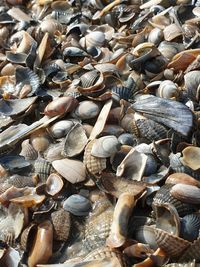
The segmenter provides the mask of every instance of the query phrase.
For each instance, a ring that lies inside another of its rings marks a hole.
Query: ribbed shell
[[[148,244],[153,249],[157,249],[156,237],[154,232],[154,228],[151,226],[145,225],[143,226],[138,227],[135,229],[134,238],[134,239],[141,243]]]
[[[81,82],[82,86],[82,87],[87,88],[93,85],[99,77],[99,71],[95,70],[93,70],[88,72],[87,72],[80,77]]]
[[[131,89],[130,91],[130,89],[126,87],[121,85],[122,86],[116,86],[112,88],[112,92],[113,94],[118,96],[120,98],[118,99],[123,99],[128,101],[128,100],[133,98],[133,93]]]
[[[18,188],[23,188],[27,186],[29,187],[33,187],[35,186],[33,181],[31,177],[29,176],[22,176],[18,175],[14,175],[10,177],[9,178],[7,181],[9,184],[14,186]]]
[[[126,263],[125,256],[119,250],[110,248],[111,247],[103,246],[102,246],[89,253],[83,260],[84,261],[101,260],[102,260],[106,258],[110,258],[117,257],[121,263],[123,267],[129,266]]]
[[[71,226],[71,222],[70,213],[61,208],[57,211],[53,212],[51,215],[52,222],[54,229],[54,236],[55,240],[63,241],[67,241],[70,233]]]
[[[191,243],[187,241],[174,235],[172,235],[160,229],[156,228],[155,231],[156,240],[159,247],[160,248],[164,250],[170,257],[175,258],[179,256],[180,256],[180,254],[184,252],[190,244]]]
[[[184,216],[181,221],[181,227],[180,236],[184,239],[188,240],[189,241],[194,241],[199,236],[200,224],[200,216],[199,216],[196,214],[191,214]]]
[[[98,158],[91,155],[91,151],[95,140],[91,140],[87,145],[85,149],[84,155],[83,162],[85,165],[87,169],[91,174],[95,176],[96,175],[100,175],[105,168],[106,170],[106,158]]]
[[[199,238],[193,242],[185,251],[183,255],[182,255],[178,261],[181,262],[186,262],[190,261],[194,259],[198,262],[200,261],[200,238]]]
[[[194,261],[186,263],[173,263],[165,265],[165,267],[197,267],[198,265],[199,264],[195,264],[195,259]]]
[[[86,223],[85,234],[85,238],[83,242],[84,247],[88,250],[88,252],[92,251],[97,248],[105,245],[107,237],[109,236],[111,226],[113,218],[113,212],[114,210],[112,206],[108,205],[106,204],[108,203],[100,203],[100,205],[92,212],[90,217],[87,219]]]
[[[173,197],[170,193],[170,191],[173,186],[174,185],[169,184],[165,184],[158,190],[153,200],[153,204],[156,203],[160,204],[161,203],[169,203],[173,205],[177,210],[178,213],[181,217],[191,213],[197,210],[197,209],[194,205],[182,202]]]
[[[22,147],[22,151],[21,149],[20,155],[25,157],[26,160],[33,160],[37,159],[38,155],[38,153],[29,142],[28,138],[27,140],[24,140],[21,145]]]
[[[136,119],[136,124],[139,130],[141,138],[142,137],[144,137],[151,141],[154,141],[166,138],[167,136],[167,128],[164,126],[152,120],[148,119],[142,120],[143,119],[138,119],[137,121]]]
[[[46,182],[46,181],[52,170],[52,166],[51,163],[41,158],[40,158],[36,160],[34,166],[34,174],[39,176],[40,182]]]

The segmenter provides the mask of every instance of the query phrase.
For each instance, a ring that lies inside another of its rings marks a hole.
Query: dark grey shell
[[[123,145],[127,145],[132,146],[137,144],[137,142],[133,135],[129,133],[125,133],[121,134],[118,138],[118,141]]]
[[[193,241],[196,240],[199,235],[200,225],[200,216],[199,216],[196,214],[189,214],[185,216],[181,219],[181,226],[180,237],[189,241]]]
[[[90,87],[95,84],[96,80],[97,81],[99,77],[99,71],[95,70],[94,70],[87,72],[80,77],[82,87],[86,88]]]
[[[144,225],[145,226],[141,226],[137,228],[136,227],[133,237],[134,239],[141,243],[148,244],[153,249],[157,249],[158,247],[156,241],[156,237],[154,232],[154,228],[152,226]]]
[[[72,195],[64,201],[63,206],[63,208],[67,211],[68,211],[74,215],[79,216],[84,216],[88,215],[91,209],[91,205],[90,201],[86,198],[80,195],[76,194],[75,194],[73,195]]]
[[[115,95],[120,99],[118,100],[123,99],[129,101],[131,99],[133,99],[133,94],[132,90],[124,86],[120,85],[121,86],[114,86],[112,89],[112,94],[114,98],[115,99],[114,95],[115,97]]]
[[[193,115],[191,111],[188,107],[183,104],[176,101],[157,97],[149,95],[150,96],[146,95],[138,98],[136,102],[130,106],[134,109],[134,110],[140,112],[146,117],[164,125],[180,133],[185,136],[187,136],[191,130],[193,126]]]
[[[153,205],[155,202],[155,206],[158,202],[158,204],[163,203],[169,203],[173,205],[176,209],[179,215],[180,216],[184,216],[193,212],[197,210],[197,207],[194,205],[186,203],[184,203],[179,200],[178,200],[171,195],[170,192],[170,191],[173,186],[174,185],[169,184],[165,184],[158,190],[153,200]]]

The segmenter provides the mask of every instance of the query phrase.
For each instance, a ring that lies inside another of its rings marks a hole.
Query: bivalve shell
[[[74,113],[78,118],[82,120],[91,119],[97,117],[100,111],[100,105],[92,101],[85,100],[85,101],[80,102],[79,106],[75,109]]]
[[[56,160],[52,162],[52,164],[54,168],[58,173],[72,184],[84,181],[86,177],[86,172],[84,164],[81,161],[77,160],[66,159],[62,159],[60,160]]]
[[[61,120],[57,122],[53,125],[51,127],[49,130],[51,134],[52,134],[54,138],[61,138],[65,136],[73,126],[74,125],[72,121],[68,120]]]
[[[76,194],[73,195],[72,195],[67,199],[66,199],[63,204],[63,209],[67,210],[68,211],[74,215],[79,216],[84,216],[88,215],[91,209],[91,205],[90,201],[86,198],[80,195]]]
[[[197,187],[192,185],[180,184],[175,184],[170,191],[170,194],[174,197],[183,202],[193,204],[200,204],[200,188]]]
[[[61,190],[64,184],[62,179],[59,175],[55,173],[51,173],[47,179],[46,182],[46,191],[49,195],[53,196],[59,193]]]

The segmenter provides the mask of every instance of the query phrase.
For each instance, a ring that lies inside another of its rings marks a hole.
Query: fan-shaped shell
[[[51,218],[54,230],[54,236],[55,240],[63,241],[67,241],[70,233],[71,226],[71,222],[70,213],[64,209],[62,208],[61,207],[58,211],[54,211],[51,215]]]
[[[77,123],[74,127],[71,128],[66,136],[64,143],[63,153],[61,153],[65,156],[69,157],[73,157],[81,153],[84,149],[86,145],[88,140],[84,129],[81,124]]]
[[[77,160],[65,159],[67,158],[64,159],[52,161],[52,165],[57,172],[63,177],[70,182],[74,184],[75,183],[81,182],[85,180],[86,176],[86,172],[84,164],[81,161]]]
[[[181,219],[181,226],[180,237],[189,241],[193,241],[197,239],[199,235],[200,225],[200,216],[197,214],[196,214],[192,213],[194,214],[189,214],[185,216]]]
[[[51,163],[44,159],[40,158],[38,158],[34,163],[34,174],[39,176],[40,181],[42,182],[46,182],[46,181],[52,170],[52,166]]]
[[[135,229],[134,234],[134,239],[141,243],[148,244],[153,249],[157,249],[158,247],[157,243],[156,242],[156,237],[154,232],[154,228],[152,226],[144,225],[145,226],[140,226]]]
[[[179,259],[178,261],[181,262],[186,262],[190,261],[194,259],[198,262],[200,261],[200,238],[199,238],[192,243],[190,243],[190,245],[185,251]]]
[[[22,149],[21,150],[20,155],[25,157],[25,159],[29,160],[33,160],[37,159],[38,155],[38,153],[30,143],[29,144],[29,139],[27,139],[23,141],[21,145]]]

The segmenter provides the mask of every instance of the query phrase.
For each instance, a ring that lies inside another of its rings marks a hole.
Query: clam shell
[[[45,195],[30,194],[28,195],[21,196],[19,197],[13,198],[10,200],[13,204],[14,203],[18,205],[21,205],[26,208],[28,208],[32,207],[36,205],[41,205],[41,204],[45,199]]]
[[[82,120],[91,119],[97,117],[100,111],[100,105],[95,103],[96,102],[90,101],[85,100],[85,101],[80,102],[79,106],[75,109],[74,113],[78,118]]]
[[[67,241],[69,237],[71,226],[71,222],[70,213],[64,209],[63,210],[62,208],[57,211],[55,211],[51,214],[51,218],[54,230],[54,239],[56,240],[63,241]]]
[[[121,144],[122,145],[127,145],[132,146],[136,145],[136,140],[132,134],[126,133],[121,134],[118,138],[118,140]]]
[[[178,183],[184,184],[191,185],[195,186],[200,187],[200,182],[192,177],[193,176],[188,175],[184,173],[174,173],[170,175],[169,175],[165,182],[167,184],[180,184]]]
[[[96,82],[99,77],[99,71],[95,70],[90,70],[92,71],[87,72],[80,77],[80,79],[82,87],[87,88],[93,86]]]
[[[53,196],[59,193],[63,187],[64,184],[62,179],[59,175],[55,173],[51,173],[48,177],[46,181],[46,191],[49,195]]]
[[[54,162],[53,161],[62,159],[64,157],[61,154],[63,147],[63,143],[61,142],[56,144],[50,145],[50,146],[46,152],[45,158],[50,162]]]
[[[66,199],[63,204],[63,209],[67,210],[68,211],[74,215],[79,216],[87,216],[91,209],[91,205],[90,201],[86,198],[80,195],[76,194],[73,194],[75,195],[71,195],[68,199]]]
[[[181,162],[185,165],[189,167],[193,170],[197,170],[200,169],[200,159],[199,161],[200,155],[200,148],[198,147],[189,146],[187,147],[182,151],[183,157],[181,158]]]
[[[105,136],[95,140],[91,151],[91,155],[95,157],[105,158],[110,156],[118,151],[120,147],[120,145],[116,137],[111,135],[106,135],[108,136]]]
[[[102,172],[105,168],[106,170],[106,158],[101,158],[95,157],[91,155],[91,151],[93,147],[95,140],[91,140],[86,146],[84,154],[83,162],[85,165],[87,169],[91,174],[95,176],[96,175],[101,175]]]
[[[179,94],[178,86],[173,82],[169,80],[164,80],[166,81],[162,81],[158,88],[156,92],[156,96],[169,99],[177,99],[177,98]]]
[[[174,197],[183,202],[193,204],[200,204],[200,188],[197,187],[192,185],[180,184],[175,184],[170,191],[170,194]]]
[[[173,23],[165,27],[164,31],[163,29],[164,39],[167,41],[171,41],[176,38],[182,35],[182,31],[180,27],[177,26],[177,24]]]
[[[44,114],[51,117],[64,114],[72,111],[77,107],[78,103],[78,102],[74,97],[70,96],[65,96],[67,97],[61,97],[54,100],[47,105],[44,111]]]
[[[105,41],[105,34],[103,32],[99,31],[93,31],[95,32],[91,32],[85,36],[86,47],[95,46],[102,46]]]
[[[181,220],[181,226],[180,237],[189,241],[193,241],[196,240],[199,235],[200,225],[200,218],[198,214],[191,214],[184,216]]]
[[[84,181],[86,177],[86,172],[84,164],[81,161],[77,160],[66,159],[62,159],[60,160],[56,160],[52,162],[52,165],[54,168],[60,175],[71,183],[73,184],[76,183]]]
[[[63,28],[62,24],[60,24],[57,20],[51,19],[45,19],[47,20],[43,20],[40,24],[40,29],[43,33],[47,32],[51,35],[54,36],[54,34],[56,31],[60,31],[62,34]]]
[[[86,145],[88,140],[84,129],[81,124],[77,123],[75,126],[70,129],[66,137],[64,142],[64,146],[62,154],[65,156],[69,157],[73,157],[81,153],[84,149]]]
[[[54,138],[61,138],[65,136],[73,126],[75,124],[72,121],[68,120],[61,120],[59,121],[54,124],[53,124],[49,130],[51,134],[52,134]]]
[[[177,258],[179,256],[189,247],[190,243],[190,242],[187,241],[174,235],[167,233],[167,232],[157,228],[153,231],[155,231],[156,241],[159,247],[160,248],[164,250],[169,256],[173,258]]]
[[[51,163],[44,159],[40,158],[38,158],[34,163],[34,174],[39,176],[40,181],[42,182],[46,182],[46,181],[50,174],[52,170],[52,166]]]

